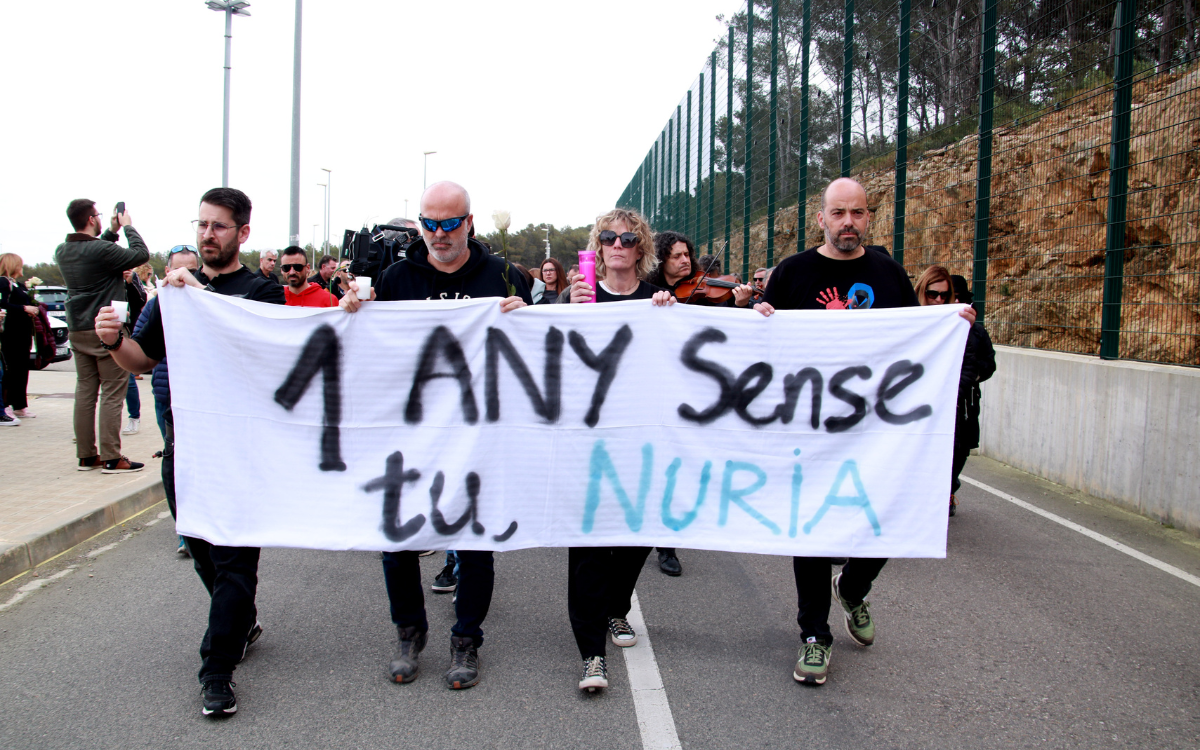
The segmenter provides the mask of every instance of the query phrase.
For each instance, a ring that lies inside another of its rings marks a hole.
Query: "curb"
[[[100,495],[95,502],[99,505],[82,513],[77,509],[64,511],[47,520],[54,526],[48,531],[38,532],[0,544],[0,585],[85,541],[90,538],[113,527],[165,499],[161,476],[157,472],[123,488]]]

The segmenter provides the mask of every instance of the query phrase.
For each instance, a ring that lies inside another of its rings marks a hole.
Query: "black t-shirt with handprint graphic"
[[[781,310],[792,309],[812,310],[827,309],[871,309],[916,306],[918,302],[913,286],[902,266],[884,253],[869,250],[860,257],[850,260],[834,260],[821,255],[815,248],[785,258],[771,274],[764,298],[766,302]]]

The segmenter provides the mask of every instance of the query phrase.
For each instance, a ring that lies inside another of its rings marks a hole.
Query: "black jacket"
[[[995,351],[989,335],[981,323],[976,322],[971,326],[968,335],[960,377],[960,389],[971,386],[977,387],[978,383],[989,379],[996,371]]]
[[[474,298],[519,296],[528,304],[532,304],[531,294],[523,275],[502,257],[489,254],[479,242],[473,239],[468,240],[469,259],[462,267],[449,274],[438,271],[429,262],[427,248],[422,238],[409,246],[406,253],[406,261],[394,264],[387,269],[376,283],[376,299],[381,300],[470,299]]]

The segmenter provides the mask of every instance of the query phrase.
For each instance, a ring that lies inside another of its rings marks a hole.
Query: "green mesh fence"
[[[915,279],[928,265],[941,264],[970,281],[978,310],[997,344],[1200,366],[1200,0],[986,0],[913,3],[902,0],[754,0],[728,18],[728,28],[617,202],[648,215],[655,229],[683,231],[740,278],[825,241],[815,221],[821,188],[832,178],[849,174],[864,184],[873,214],[870,243],[886,246]]]

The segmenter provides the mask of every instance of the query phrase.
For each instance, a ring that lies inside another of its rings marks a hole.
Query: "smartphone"
[[[125,202],[122,201],[117,203],[115,208],[115,212],[118,216],[125,213]]]

